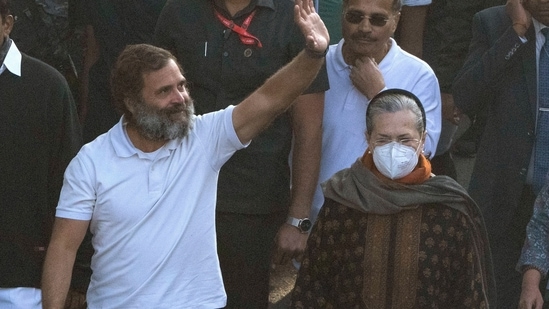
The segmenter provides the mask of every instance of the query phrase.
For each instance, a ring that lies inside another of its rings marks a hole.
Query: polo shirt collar
[[[334,60],[336,71],[341,71],[349,69],[350,65],[348,65],[345,61],[343,57],[342,48],[344,44],[344,39],[341,39],[337,45],[336,48]]]
[[[257,0],[257,6],[262,6],[270,8],[274,10],[275,9],[273,0]]]
[[[239,12],[241,14],[237,14],[232,18],[236,18],[249,13],[258,6],[265,7],[275,11],[274,0],[251,0],[249,5],[245,8]],[[226,10],[225,9],[224,0],[212,0],[214,5],[222,11],[228,16],[228,14]]]
[[[396,41],[392,38],[388,38],[391,42],[391,46],[386,55],[378,65],[381,72],[383,72],[385,68],[391,65],[392,61],[396,56],[398,52],[399,46],[398,48]],[[336,71],[341,72],[339,71],[349,70],[350,65],[346,63],[343,57],[342,48],[344,44],[344,39],[341,39],[339,43],[337,44],[334,58],[335,66]]]
[[[17,76],[21,76],[21,69],[22,55],[13,41],[12,41],[9,49],[4,60],[4,62],[0,67],[0,74],[2,74],[6,69],[12,73]],[[7,38],[10,40],[12,39]]]
[[[119,157],[126,158],[136,155],[140,158],[150,158],[140,150],[135,147],[131,141],[126,131],[126,127],[125,123],[124,116],[122,116],[117,124],[107,133],[114,150]],[[163,146],[158,150],[159,152],[156,157],[156,159],[169,156],[172,150],[176,149],[181,142],[181,138],[177,138],[179,139],[170,140]]]

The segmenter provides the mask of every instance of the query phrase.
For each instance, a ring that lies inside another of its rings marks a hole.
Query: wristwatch
[[[287,219],[286,223],[295,227],[299,229],[301,233],[309,233],[313,225],[311,221],[307,218],[300,219],[289,216]]]

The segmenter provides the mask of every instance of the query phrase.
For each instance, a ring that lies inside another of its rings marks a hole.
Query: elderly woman
[[[323,185],[326,200],[308,240],[308,246],[298,276],[292,297],[291,308],[399,308],[494,308],[495,291],[489,247],[482,218],[476,205],[461,186],[449,177],[432,175],[430,164],[422,153],[426,135],[425,126],[425,113],[420,101],[411,93],[398,89],[389,89],[380,93],[371,100],[366,114],[368,148],[364,156],[350,167],[337,173]]]

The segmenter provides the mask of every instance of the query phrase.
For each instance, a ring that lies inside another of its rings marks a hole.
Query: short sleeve
[[[91,219],[96,198],[93,182],[94,177],[90,172],[92,169],[86,167],[84,152],[81,151],[70,163],[67,167],[56,212],[56,217],[79,220],[89,220]]]

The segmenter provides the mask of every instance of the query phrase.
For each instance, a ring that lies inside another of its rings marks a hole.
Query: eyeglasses
[[[377,27],[382,27],[386,25],[389,19],[389,17],[382,15],[377,15],[367,16],[364,14],[360,12],[356,11],[349,11],[344,14],[345,20],[350,23],[353,24],[360,24],[365,18],[369,20],[370,24]]]
[[[394,141],[402,145],[407,146],[414,148],[418,147],[420,141],[418,139],[406,138],[400,138],[395,140],[387,138],[381,138],[374,141],[374,145],[377,146],[382,146],[390,143]]]

